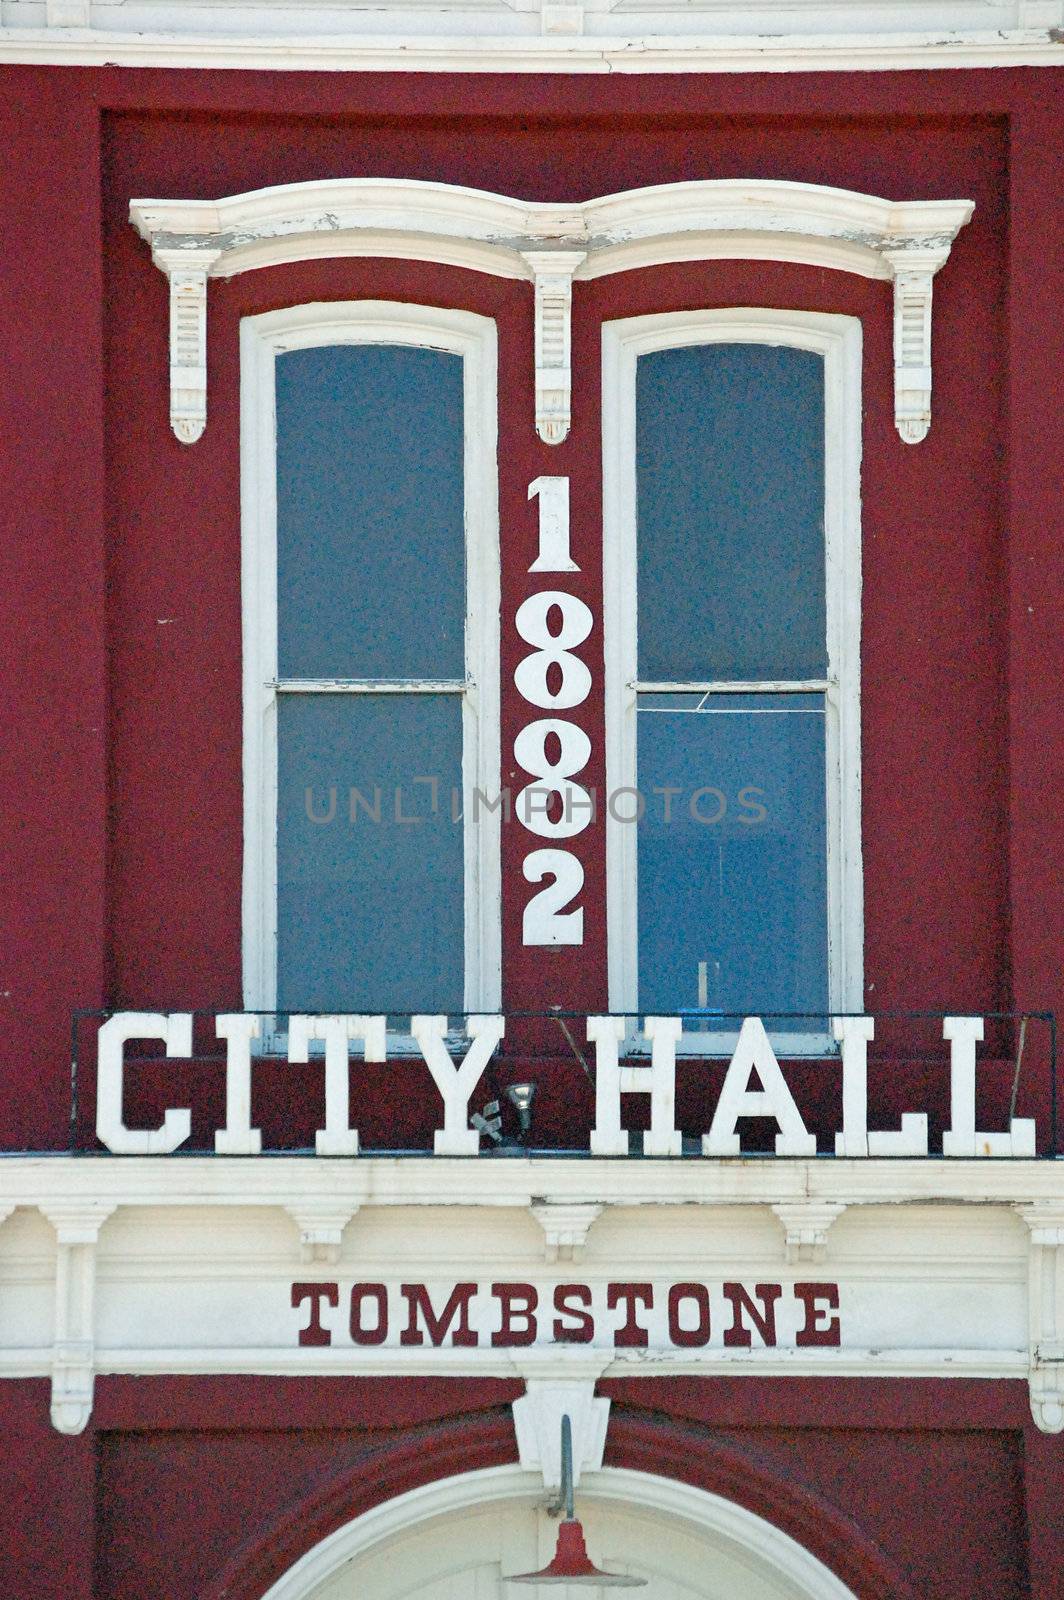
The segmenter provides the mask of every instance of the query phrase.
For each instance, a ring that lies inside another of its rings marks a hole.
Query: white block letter
[[[382,1016],[342,1015],[315,1017],[298,1015],[289,1017],[289,1062],[304,1063],[309,1060],[309,1045],[312,1040],[325,1041],[325,1127],[315,1133],[315,1148],[318,1155],[357,1155],[359,1150],[358,1131],[350,1128],[349,1087],[349,1042],[354,1039],[364,1040],[364,1060],[381,1062],[386,1059],[386,1018]]]
[[[624,1019],[600,1016],[587,1018],[587,1040],[595,1045],[595,1072],[596,1094],[595,1125],[590,1135],[590,1150],[593,1155],[611,1156],[628,1154],[628,1134],[620,1127],[620,1072],[618,1047],[626,1032]]]
[[[216,1036],[227,1041],[226,1074],[226,1127],[215,1132],[215,1153],[230,1155],[255,1155],[261,1153],[261,1132],[250,1127],[251,1105],[251,1062],[250,1041],[261,1036],[261,1020],[256,1014],[227,1014],[216,1017]]]
[[[834,1037],[841,1042],[843,1085],[843,1130],[835,1136],[835,1154],[842,1157],[889,1156],[927,1156],[928,1146],[926,1114],[902,1114],[900,1130],[867,1132],[867,1044],[874,1036],[874,1021],[869,1017],[833,1019]]]
[[[128,1130],[123,1122],[123,1065],[124,1045],[131,1039],[157,1039],[165,1041],[167,1057],[188,1059],[192,1051],[192,1015],[179,1013],[171,1014],[126,1012],[116,1014],[101,1026],[98,1038],[97,1098],[96,1136],[113,1153],[135,1155],[167,1154],[178,1148],[191,1134],[191,1118],[188,1109],[166,1111],[161,1127],[155,1130]]]
[[[816,1137],[808,1133],[794,1100],[789,1091],[761,1020],[748,1017],[743,1022],[736,1048],[727,1070],[720,1097],[709,1132],[703,1136],[703,1154],[714,1156],[741,1153],[741,1142],[736,1127],[739,1118],[769,1116],[775,1119],[781,1130],[775,1141],[776,1155],[803,1156],[816,1154]],[[760,1091],[749,1087],[755,1069],[763,1087]]]
[[[623,1018],[588,1018],[588,1038],[596,1044],[596,1123],[589,1139],[592,1155],[628,1155],[629,1135],[620,1126],[620,1094],[625,1093],[648,1093],[651,1098],[651,1126],[642,1139],[644,1156],[676,1156],[682,1154],[682,1135],[675,1127],[675,1047],[683,1028],[679,1018],[652,1017],[645,1020],[644,1033],[653,1042],[650,1067],[620,1068],[617,1047],[625,1034]]]
[[[948,1017],[943,1022],[943,1036],[951,1044],[951,1128],[943,1134],[943,1152],[944,1156],[973,1158],[987,1156],[1032,1157],[1036,1154],[1036,1125],[1034,1119],[1012,1119],[1008,1132],[991,1133],[977,1130],[975,1125],[976,1043],[984,1038],[984,1021],[977,1017]]]
[[[431,1073],[444,1104],[444,1127],[434,1132],[434,1153],[444,1155],[477,1155],[479,1150],[479,1132],[469,1128],[469,1099],[490,1058],[505,1032],[504,1018],[499,1015],[467,1018],[466,1031],[472,1042],[462,1062],[456,1067],[445,1046],[447,1019],[444,1015],[416,1015],[411,1017],[411,1032]]]

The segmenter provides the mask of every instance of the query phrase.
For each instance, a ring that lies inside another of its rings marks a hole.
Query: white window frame
[[[461,695],[463,711],[464,1005],[469,1014],[498,1010],[501,987],[501,877],[499,812],[469,804],[474,788],[494,798],[500,786],[500,595],[497,460],[497,335],[494,320],[470,312],[397,302],[367,300],[303,304],[241,320],[241,436],[244,848],[242,904],[244,1006],[249,1011],[274,1012],[277,994],[277,698],[297,681],[278,682],[275,362],[286,351],[339,344],[390,345],[436,349],[459,355],[463,359],[466,568],[465,678],[434,687]],[[383,680],[299,681],[300,692],[389,693],[427,692],[428,683]]]
[[[862,1010],[864,925],[861,832],[860,721],[861,538],[860,507],[862,329],[857,318],[812,312],[748,307],[640,316],[606,323],[603,328],[604,649],[606,676],[606,782],[609,795],[636,785],[636,724],[637,680],[636,369],[639,356],[653,351],[710,343],[749,343],[805,349],[823,356],[825,379],[825,527],[827,675],[806,685],[825,693],[828,968],[828,1005],[832,1014]],[[638,1013],[637,829],[607,810],[606,833],[609,1009],[614,1013]],[[838,1048],[827,1035],[782,1032],[783,1026],[769,1029],[779,1054],[818,1055]],[[738,1035],[736,1030],[685,1035],[680,1047],[704,1055],[730,1054]],[[799,688],[797,682],[744,684],[698,684],[698,689],[728,692]]]

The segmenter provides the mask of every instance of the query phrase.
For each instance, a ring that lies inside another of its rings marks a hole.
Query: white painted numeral
[[[569,780],[586,766],[591,757],[591,742],[586,733],[575,724],[562,719],[546,718],[529,723],[517,736],[514,743],[514,753],[518,763],[538,781],[520,790],[515,803],[518,820],[532,832],[545,838],[568,838],[582,832],[592,820],[593,803],[587,790]],[[547,753],[547,739],[553,735],[558,740],[559,752],[556,760],[549,760]],[[552,819],[548,812],[556,808],[554,795],[561,795],[560,816]]]
[[[548,876],[555,880],[530,898],[523,915],[523,945],[528,946],[544,946],[579,945],[583,943],[583,908],[568,911],[564,909],[583,888],[584,870],[579,860],[569,851],[545,848],[530,852],[523,864],[523,875],[529,883],[540,883]]]
[[[581,570],[570,556],[569,477],[539,476],[529,484],[528,499],[539,498],[539,555],[528,571],[560,572]]]
[[[539,708],[570,709],[582,703],[590,692],[592,680],[589,667],[570,651],[587,639],[593,627],[593,616],[588,606],[575,596],[559,591],[544,591],[527,599],[516,612],[516,625],[520,638],[538,648],[520,662],[514,673],[516,686],[524,698]],[[549,631],[553,613],[560,614],[561,626],[555,634]],[[550,669],[557,667],[557,688],[550,688]]]
[[[590,668],[572,652],[588,638],[594,625],[593,613],[582,600],[561,590],[545,590],[528,598],[515,613],[518,635],[534,649],[516,667],[513,680],[522,697],[534,707],[555,711],[569,710],[585,702],[593,686]],[[593,819],[594,801],[588,790],[570,780],[591,760],[591,740],[575,723],[549,716],[532,722],[514,740],[514,758],[536,780],[521,790],[515,801],[518,820],[531,832],[543,838],[566,839],[583,831]],[[570,851],[548,848],[531,851],[523,862],[523,876],[529,884],[552,880],[529,900],[522,916],[524,946],[573,946],[583,944],[583,909],[569,908],[584,886],[584,867]],[[528,497],[539,501],[539,553],[529,572],[579,572],[570,555],[569,478],[542,475],[529,484]]]

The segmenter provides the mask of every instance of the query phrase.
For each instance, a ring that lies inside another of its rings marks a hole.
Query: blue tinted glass
[[[281,1009],[393,1012],[459,1010],[463,1002],[463,831],[461,817],[462,708],[459,695],[285,695],[278,704],[278,1004]],[[452,789],[460,793],[452,810]]]
[[[826,669],[824,505],[824,390],[822,358],[811,352],[749,344],[712,344],[653,352],[639,358],[637,369],[638,676],[643,680],[673,682],[773,680],[824,676]]]
[[[824,696],[820,695],[640,695],[638,699],[638,787],[647,807],[638,828],[639,1006],[642,1012],[670,1014],[698,1006],[749,1014],[788,1011],[822,1012],[827,1007]]]
[[[464,615],[463,365],[460,356],[427,349],[386,346],[339,345],[286,352],[276,359],[278,587],[278,658],[281,677],[455,678],[464,676]]]

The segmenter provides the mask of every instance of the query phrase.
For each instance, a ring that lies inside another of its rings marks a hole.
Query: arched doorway
[[[542,1483],[518,1467],[498,1467],[438,1481],[386,1502],[340,1528],[309,1551],[269,1588],[263,1600],[513,1600],[532,1591],[509,1588],[504,1577],[543,1566],[553,1552],[557,1522],[545,1513]],[[578,1507],[593,1560],[606,1568],[648,1578],[647,1600],[855,1600],[853,1593],[826,1566],[789,1536],[759,1516],[723,1498],[664,1477],[608,1467],[581,1480]],[[599,1591],[582,1590],[585,1600],[594,1600]]]

